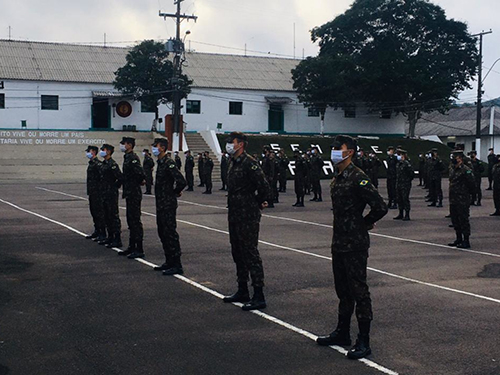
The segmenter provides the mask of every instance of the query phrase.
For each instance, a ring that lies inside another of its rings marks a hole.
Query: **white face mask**
[[[142,152],[143,156],[145,157],[146,156],[146,152]]]
[[[154,156],[158,156],[160,155],[160,151],[159,148],[155,147],[152,147],[152,153]]]
[[[88,159],[92,159],[93,158],[93,154],[90,152],[86,152],[86,156]]]
[[[104,157],[102,158],[106,157],[107,153],[105,150],[101,150],[99,153],[99,156]]]
[[[126,148],[124,144],[120,144],[120,151],[125,152],[126,152]]]
[[[234,148],[234,144],[232,143],[226,143],[226,152],[230,155],[234,155],[239,149],[240,148],[236,149]]]
[[[397,160],[400,161],[402,160],[402,156],[401,155],[397,155]]]
[[[348,157],[349,156],[343,157],[343,151],[341,150],[332,150],[331,153],[331,159],[334,164],[338,164],[347,159]]]

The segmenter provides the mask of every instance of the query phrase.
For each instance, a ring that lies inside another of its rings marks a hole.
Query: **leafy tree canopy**
[[[146,40],[133,47],[126,57],[126,64],[115,72],[115,76],[114,87],[123,93],[131,95],[133,99],[139,101],[147,106],[156,108],[156,117],[158,117],[158,110],[157,108],[160,103],[164,104],[173,101],[174,84],[173,80],[174,68],[172,61],[170,60],[163,44],[152,40]],[[182,74],[177,84],[182,94],[182,98],[185,98],[190,91],[190,86],[193,82],[186,75]]]

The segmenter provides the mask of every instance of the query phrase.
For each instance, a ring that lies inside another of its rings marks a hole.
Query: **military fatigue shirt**
[[[494,164],[492,170],[493,186],[495,190],[498,189],[500,189],[500,163],[496,163],[498,164]]]
[[[194,165],[195,165],[194,161],[194,157],[192,156],[187,156],[185,162],[185,171],[188,172],[188,171],[191,172],[194,170]]]
[[[104,160],[102,163],[101,174],[102,172],[103,190],[104,194],[118,194],[118,189],[122,186],[123,176],[117,163],[113,158],[109,158],[108,160]]]
[[[212,173],[212,172],[214,165],[214,164],[211,158],[206,158],[203,163],[203,172],[205,175],[208,174]]]
[[[87,171],[87,180],[86,178],[87,186],[87,195],[91,195],[101,193],[101,184],[102,178],[101,174],[102,162],[95,157],[89,160]]]
[[[261,211],[260,207],[263,202],[267,201],[271,191],[270,186],[259,164],[259,162],[245,152],[235,159],[231,158],[228,171],[228,220],[231,222],[236,222],[259,221],[261,216]]]
[[[429,179],[434,181],[437,180],[441,179],[442,173],[446,168],[444,164],[440,158],[431,158],[431,161],[430,161],[428,173]]]
[[[389,155],[387,158],[387,178],[390,178],[395,179],[397,175],[397,165],[398,161],[396,156],[394,155]]]
[[[333,206],[333,214],[334,218],[333,227],[332,253],[363,251],[367,251],[370,246],[370,242],[368,230],[372,228],[375,223],[387,214],[388,210],[387,206],[375,187],[363,171],[351,163],[345,170],[334,177],[331,184],[331,194]],[[363,213],[367,204],[371,209],[369,213],[363,217]]]
[[[481,180],[482,174],[484,171],[485,170],[483,165],[481,161],[478,159],[472,160],[471,158],[472,169],[476,180]]]
[[[182,162],[180,157],[178,156],[179,155],[175,156],[175,162],[178,169],[180,170],[182,166]]]
[[[135,152],[129,152],[124,154],[123,171],[123,198],[138,196],[142,195],[141,183],[145,180],[145,173],[139,158]]]
[[[143,168],[145,172],[152,172],[153,169],[155,164],[152,158],[148,155],[147,154],[144,158],[143,164]]]
[[[306,173],[306,161],[301,157],[297,157],[299,158],[295,158],[294,170],[295,172],[295,178],[303,179],[305,177]]]
[[[397,185],[398,187],[403,186],[408,187],[406,186],[410,186],[414,176],[414,170],[409,161],[407,160],[403,160],[399,162],[398,161],[397,170]]]
[[[174,160],[173,160],[165,156],[157,161],[157,168],[155,186],[155,191],[156,207],[157,211],[173,208],[177,208],[177,196],[187,185],[186,181],[177,167]]]
[[[324,165],[324,162],[322,158],[318,155],[314,154],[311,158],[310,163],[311,161],[311,177],[315,179],[320,179],[322,174],[322,169]]]
[[[471,169],[462,163],[460,166],[455,166],[451,169],[449,179],[449,198],[450,204],[459,205],[464,205],[469,206],[471,194],[475,191],[475,182],[473,173]]]

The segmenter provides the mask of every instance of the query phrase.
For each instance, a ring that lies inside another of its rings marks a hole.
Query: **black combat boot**
[[[242,308],[243,311],[247,311],[264,309],[267,306],[263,292],[263,288],[261,287],[254,287],[254,294],[251,300],[243,305]]]
[[[464,239],[461,243],[456,246],[458,248],[465,249],[469,249],[471,246],[469,241],[469,237],[468,235],[464,235]]]
[[[118,248],[123,246],[121,239],[121,235],[120,233],[116,233],[113,237],[111,242],[110,243],[106,245],[106,247],[111,248]]]
[[[314,193],[314,197],[308,201],[317,201],[317,195],[318,194]]]
[[[402,220],[403,218],[403,209],[399,209],[399,215],[393,218],[393,220]]]
[[[481,202],[481,198],[480,200],[479,198],[476,204],[476,206],[482,206]]]
[[[170,276],[178,274],[179,275],[183,275],[184,273],[180,258],[181,257],[177,257],[173,259],[172,264],[169,269],[163,270],[162,274],[165,276]]]
[[[108,235],[102,240],[97,243],[100,245],[106,245],[106,246],[112,242],[113,240],[113,234],[111,234],[108,230]]]
[[[143,249],[143,245],[142,241],[137,241],[135,242],[136,248],[135,246],[135,251],[129,254],[127,258],[129,259],[144,258],[145,256],[144,250]]]
[[[441,208],[443,207],[442,200],[443,199],[439,199],[439,201],[437,205],[436,206],[436,207]]]
[[[304,196],[303,196],[299,198],[299,203],[298,201],[297,207],[304,207]]]
[[[127,256],[135,252],[136,248],[136,244],[134,240],[130,239],[129,241],[129,245],[126,250],[119,252],[118,253],[119,256]]]
[[[456,247],[457,246],[462,243],[463,239],[462,234],[457,232],[456,235],[456,240],[453,242],[448,244],[448,246]]]
[[[436,205],[436,201],[432,201],[431,204],[428,205],[428,207],[436,207],[437,203]]]
[[[346,316],[344,317],[339,314],[337,328],[333,332],[326,336],[319,336],[316,341],[318,345],[325,346],[337,345],[340,346],[347,346],[351,345],[350,330],[350,322],[351,318]]]
[[[369,342],[370,326],[371,321],[358,321],[359,331],[358,337],[354,346],[349,350],[347,354],[347,358],[352,359],[360,359],[365,357],[371,354],[371,350]]]
[[[297,197],[296,203],[291,206],[296,207],[300,204],[300,198]]]
[[[397,202],[393,202],[393,204],[391,208],[393,209],[397,209],[398,207],[396,203]]]
[[[411,220],[410,218],[410,214],[409,216],[410,211],[408,210],[407,210],[403,219],[401,220],[405,221],[409,221]]]
[[[98,235],[97,237],[92,240],[96,242],[104,241],[106,238],[106,233],[105,229],[101,229],[99,230],[98,231]]]
[[[93,240],[99,236],[99,232],[96,228],[93,233],[84,237],[87,239],[91,239]]]
[[[237,292],[232,295],[224,297],[222,302],[229,303],[234,303],[236,302],[245,303],[251,300],[250,299],[248,287],[246,282],[240,282],[242,283],[238,283],[238,288]]]
[[[500,210],[496,210],[495,212],[489,215],[490,216],[500,216]]]
[[[317,202],[322,202],[323,200],[322,201],[322,196],[320,193],[317,200]]]

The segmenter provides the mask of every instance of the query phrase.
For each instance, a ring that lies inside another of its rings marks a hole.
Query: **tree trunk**
[[[320,116],[320,135],[323,136],[324,134],[324,122],[326,109],[321,109]]]
[[[416,125],[418,121],[419,115],[418,117],[417,111],[409,111],[407,115],[409,124],[409,131],[408,135],[410,138],[414,138],[415,136]]]

